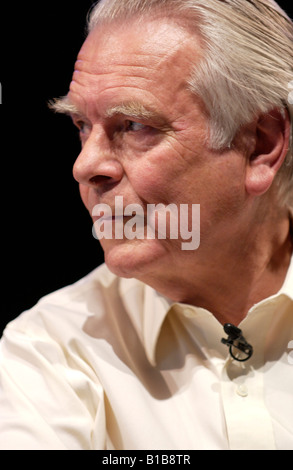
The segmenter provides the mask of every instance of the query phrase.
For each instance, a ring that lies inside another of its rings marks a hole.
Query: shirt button
[[[237,387],[236,392],[239,396],[244,397],[248,396],[248,389],[246,385],[242,384]]]
[[[184,314],[187,318],[191,318],[194,317],[195,313],[195,311],[191,308],[185,308],[183,312]]]

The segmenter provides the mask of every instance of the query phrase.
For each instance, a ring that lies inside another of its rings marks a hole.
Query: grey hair
[[[239,128],[252,121],[257,115],[268,112],[277,107],[283,114],[287,108],[291,116],[291,129],[290,144],[285,161],[276,178],[282,203],[293,208],[293,141],[292,136],[293,106],[289,97],[289,84],[293,78],[293,23],[283,10],[272,0],[101,0],[91,11],[88,23],[89,32],[101,22],[107,22],[117,19],[126,19],[135,16],[149,14],[155,9],[166,14],[175,14],[176,18],[181,17],[188,20],[196,34],[200,34],[204,44],[205,56],[194,68],[187,82],[190,90],[202,98],[210,120],[209,143],[212,148],[219,150],[230,146]]]

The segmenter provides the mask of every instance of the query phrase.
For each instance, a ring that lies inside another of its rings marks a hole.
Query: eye
[[[81,134],[84,134],[88,133],[89,129],[89,125],[86,122],[79,120],[76,124]]]
[[[74,120],[74,123],[77,128],[78,128],[80,140],[82,141],[88,137],[91,131],[91,127],[90,124],[81,119],[77,119],[79,120]]]
[[[125,123],[125,131],[128,132],[137,132],[143,130],[145,130],[148,126],[145,125],[134,121],[128,120]]]

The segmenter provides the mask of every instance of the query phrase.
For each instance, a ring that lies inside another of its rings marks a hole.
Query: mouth
[[[107,222],[108,221],[120,221],[124,219],[125,218],[124,215],[116,215],[112,216],[105,216],[107,217],[102,216],[101,218],[102,220]]]
[[[132,240],[136,238],[141,239],[145,237],[146,228],[145,223],[145,217],[133,217],[133,215],[124,215],[118,214],[114,215],[106,214],[102,214],[104,215],[99,215],[93,218],[94,225],[93,230],[94,237],[100,240],[112,240],[119,241]]]
[[[132,218],[132,216],[128,216],[121,214],[109,216],[110,215],[105,215],[101,214],[103,215],[95,216],[93,218],[94,221],[100,220],[98,221],[103,222],[121,222],[126,221]]]

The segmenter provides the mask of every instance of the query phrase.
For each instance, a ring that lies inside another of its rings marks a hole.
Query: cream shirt
[[[186,305],[172,303],[149,287],[137,281],[117,278],[103,265],[77,283],[45,297],[33,308],[8,325],[1,342],[0,391],[0,449],[71,450],[105,449],[112,450],[245,449],[293,449],[293,262],[280,292],[254,306],[240,325],[244,335],[255,349],[251,359],[241,364],[230,357],[227,346],[221,343],[221,338],[227,337],[221,324],[206,310]]]

